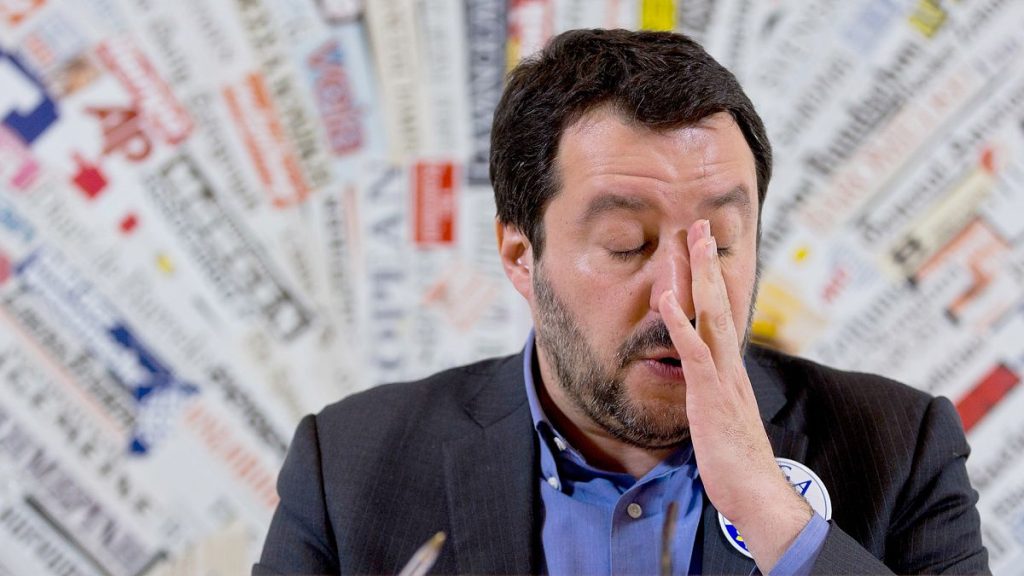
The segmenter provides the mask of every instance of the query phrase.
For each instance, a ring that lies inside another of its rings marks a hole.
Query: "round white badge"
[[[795,490],[805,498],[817,514],[827,521],[831,519],[832,508],[829,494],[819,477],[808,467],[798,462],[784,458],[776,458],[777,463]],[[733,524],[719,512],[718,517],[720,526],[723,533],[734,548],[746,556],[752,558],[741,536]]]

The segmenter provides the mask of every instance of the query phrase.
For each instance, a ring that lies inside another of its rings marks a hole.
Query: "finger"
[[[673,343],[680,356],[680,360],[689,393],[700,387],[704,382],[718,384],[718,372],[709,347],[699,336],[679,303],[677,296],[671,291],[666,290],[659,298],[659,311],[668,330]]]
[[[733,364],[739,357],[739,344],[717,250],[717,244],[710,232],[710,224],[706,219],[695,223],[688,234],[689,242],[693,300],[697,322],[697,333],[707,344],[717,365],[723,367]]]

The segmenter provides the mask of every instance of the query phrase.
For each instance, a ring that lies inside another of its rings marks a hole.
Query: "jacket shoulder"
[[[965,464],[969,449],[957,412],[950,401],[878,375],[834,369],[815,362],[764,349],[749,351],[765,376],[762,380],[786,398],[772,422],[805,436],[807,445],[804,463],[815,471],[833,496],[833,522],[860,545],[899,573],[939,573],[951,568],[962,547],[964,558],[985,562],[977,528],[976,495],[967,478]],[[914,554],[909,553],[921,540],[949,548]],[[938,538],[934,535],[944,532],[958,536]]]
[[[466,408],[479,396],[493,386],[512,369],[520,355],[488,359],[442,371],[414,381],[384,384],[352,395],[327,406],[316,415],[317,426],[326,438],[343,439],[348,443],[388,445],[394,446],[395,433],[407,435],[413,431],[417,437],[444,438],[463,434],[479,428]]]

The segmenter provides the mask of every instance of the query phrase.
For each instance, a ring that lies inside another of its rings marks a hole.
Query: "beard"
[[[662,402],[643,402],[631,396],[624,382],[626,370],[631,362],[641,358],[647,350],[674,347],[667,327],[659,320],[641,327],[619,347],[611,367],[602,363],[577,321],[555,293],[538,265],[535,269],[533,284],[539,315],[535,340],[551,361],[560,387],[571,401],[588,417],[620,441],[646,449],[659,449],[675,445],[690,437],[684,402],[673,404]]]
[[[676,445],[690,437],[689,426],[684,399],[676,404],[654,399],[646,402],[631,395],[625,383],[625,374],[630,364],[645,357],[646,352],[664,348],[675,349],[668,328],[660,318],[640,327],[619,347],[610,366],[603,363],[585,335],[579,323],[562,300],[557,296],[538,261],[533,278],[533,288],[539,315],[536,331],[536,342],[551,361],[559,386],[578,409],[618,440],[645,449],[662,449]],[[749,306],[748,324],[741,347],[741,355],[749,342],[750,325],[756,300],[758,273]]]

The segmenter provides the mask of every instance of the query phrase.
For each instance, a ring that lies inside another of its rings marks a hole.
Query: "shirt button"
[[[627,507],[627,513],[632,519],[636,519],[640,518],[643,512],[642,508],[639,504],[635,503],[630,503]]]
[[[547,483],[553,488],[556,490],[560,490],[560,484],[557,478],[553,476],[547,479]]]
[[[554,438],[554,442],[559,451],[565,451],[567,447],[565,443],[560,437],[556,436]]]

